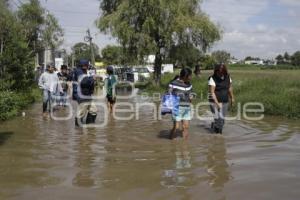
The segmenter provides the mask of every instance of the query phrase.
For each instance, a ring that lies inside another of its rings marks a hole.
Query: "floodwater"
[[[172,125],[168,115],[161,121],[154,120],[152,107],[143,106],[140,110],[140,120],[119,121],[109,116],[106,126],[82,130],[74,127],[74,120],[60,121],[41,118],[41,104],[35,104],[25,112],[25,116],[0,124],[0,199],[11,200],[48,200],[52,199],[77,200],[81,199],[94,200],[191,200],[208,199],[217,200],[234,199],[265,200],[300,199],[300,124],[296,121],[268,117],[258,122],[242,121],[231,121],[226,124],[223,136],[217,136],[210,133],[210,122],[197,120],[191,122],[189,142],[185,142],[180,138],[174,141],[167,140],[169,130]],[[104,119],[100,110],[98,123]],[[60,110],[58,114],[63,115],[68,112]],[[135,96],[135,103],[139,99]],[[129,113],[121,113],[125,116]]]

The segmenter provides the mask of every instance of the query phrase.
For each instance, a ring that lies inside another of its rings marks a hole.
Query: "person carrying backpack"
[[[73,98],[77,101],[78,105],[77,113],[75,119],[75,125],[78,126],[82,126],[82,124],[87,124],[95,123],[95,122],[97,115],[97,107],[93,104],[92,100],[92,96],[94,92],[95,83],[94,79],[95,78],[88,75],[88,70],[89,62],[86,60],[80,60],[79,65],[79,67],[74,71],[73,78]],[[84,119],[86,119],[85,123],[84,123]]]

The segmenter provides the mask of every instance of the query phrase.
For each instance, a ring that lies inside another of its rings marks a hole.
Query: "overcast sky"
[[[212,50],[224,50],[228,51],[234,56],[238,58],[243,58],[247,56],[256,56],[266,58],[271,58],[286,51],[292,53],[300,49],[300,0],[203,0],[201,7],[203,11],[209,15],[212,20],[220,26],[223,31],[223,35],[222,40],[215,44]],[[57,17],[65,32],[65,48],[69,49],[73,45],[78,42],[83,41],[87,29],[90,28],[95,43],[101,48],[105,47],[108,44],[115,44],[116,40],[106,35],[101,34],[97,29],[94,22],[99,15],[99,0],[41,0],[42,5]]]

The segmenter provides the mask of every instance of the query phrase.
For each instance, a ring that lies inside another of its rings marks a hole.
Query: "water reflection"
[[[185,141],[178,141],[173,144],[172,152],[174,152],[174,156],[175,158],[174,163],[172,169],[170,169],[164,170],[162,178],[161,185],[165,187],[187,187],[188,185],[192,185],[192,170],[191,172],[192,165],[190,152],[188,143]]]
[[[14,133],[12,132],[0,132],[0,146],[4,144]]]
[[[225,141],[224,137],[220,136],[211,136],[208,142],[206,158],[205,165],[208,175],[208,181],[210,186],[218,190],[222,190],[227,182],[230,180],[230,173],[229,166],[227,162],[226,148]]]
[[[76,163],[75,165],[79,170],[75,176],[73,180],[73,185],[81,187],[91,187],[95,186],[95,182],[93,174],[93,167],[96,155],[91,146],[95,143],[95,138],[97,137],[93,134],[84,134],[80,136],[78,143],[78,149],[76,149],[77,155],[75,161],[76,159]]]
[[[20,118],[1,124],[0,141],[0,199],[43,199],[47,194],[56,194],[57,198],[52,199],[84,199],[97,199],[88,197],[93,193],[99,195],[98,199],[202,199],[284,199],[287,195],[293,199],[299,197],[299,149],[300,139],[299,122],[277,120],[273,124],[272,120],[266,120],[256,124],[252,123],[234,122],[227,124],[224,136],[210,135],[204,126],[197,126],[195,120],[191,126],[191,139],[187,142],[181,139],[174,141],[164,139],[169,133],[170,123],[153,121],[153,114],[149,108],[141,109],[142,118],[140,120],[122,121],[115,120],[110,116],[106,127],[86,130],[75,129],[73,121],[60,122],[52,120],[44,121],[40,118],[40,105],[36,104],[24,119]],[[272,193],[266,193],[271,187]],[[7,198],[11,196],[16,198]]]

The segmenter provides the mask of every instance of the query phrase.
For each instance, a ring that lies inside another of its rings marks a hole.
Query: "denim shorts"
[[[191,114],[191,107],[189,106],[179,106],[179,107],[178,111],[172,114],[172,117],[173,121],[179,122],[182,121],[190,121],[192,117]]]

